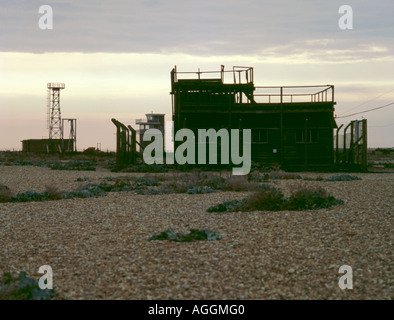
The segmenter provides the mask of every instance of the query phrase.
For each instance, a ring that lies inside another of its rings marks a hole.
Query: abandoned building
[[[254,71],[252,67],[235,67],[231,70],[226,70],[222,65],[220,71],[194,72],[178,72],[176,66],[171,70],[171,84],[172,112],[175,132],[180,129],[185,128],[191,129],[196,136],[198,129],[252,129],[251,152],[252,161],[269,164],[278,164],[284,167],[320,167],[333,165],[334,159],[334,130],[337,126],[334,117],[334,85],[261,87],[254,84]],[[220,163],[220,141],[218,141],[218,163]],[[175,148],[183,142],[175,141]]]
[[[62,150],[67,151],[74,151],[74,139],[28,139],[26,140],[22,140],[22,151],[25,152],[43,153],[58,152],[62,152]]]

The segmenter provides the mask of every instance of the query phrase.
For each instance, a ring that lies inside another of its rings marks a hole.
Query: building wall
[[[315,165],[329,165],[333,164],[333,129],[330,119],[331,115],[330,112],[292,113],[285,113],[283,116],[283,139],[281,139],[280,120],[280,113],[262,114],[239,114],[235,113],[231,115],[231,120],[230,122],[228,114],[218,113],[210,112],[212,113],[181,112],[182,125],[177,128],[179,129],[183,127],[191,129],[197,138],[198,129],[207,129],[211,128],[218,130],[222,128],[243,129],[252,129],[252,146],[251,155],[253,161],[271,164],[275,163],[289,166],[296,165],[306,165],[310,166]],[[308,119],[307,123],[304,119]]]
[[[60,152],[61,150],[62,140],[60,139],[31,139],[29,140],[23,140],[22,143],[22,151],[25,152],[43,153],[52,152]],[[67,148],[70,143],[70,149],[73,150],[73,145],[74,141],[71,139],[64,139],[64,143],[65,149]]]

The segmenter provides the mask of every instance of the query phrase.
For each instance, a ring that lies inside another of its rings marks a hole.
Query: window
[[[296,143],[303,143],[304,141],[304,130],[302,129],[297,129],[296,132],[295,137]]]
[[[252,129],[252,143],[258,144],[261,143],[268,143],[268,129]]]
[[[316,129],[308,129],[306,133],[307,133],[307,143],[317,143],[318,141],[318,130]],[[295,135],[295,139],[296,143],[305,143],[305,130],[303,129],[297,129]]]

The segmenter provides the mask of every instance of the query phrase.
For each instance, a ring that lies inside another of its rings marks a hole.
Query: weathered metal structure
[[[335,163],[341,167],[349,169],[367,171],[368,167],[367,148],[367,119],[362,120],[354,120],[344,127],[344,129],[342,124],[336,131],[335,148]],[[343,134],[339,131],[343,128]]]
[[[120,168],[126,166],[130,164],[135,163],[137,155],[136,143],[138,145],[136,134],[136,130],[129,125],[126,127],[124,124],[113,118],[111,120],[117,128],[116,137],[117,141],[116,150],[116,166]]]
[[[61,119],[60,100],[60,90],[65,88],[65,83],[48,83],[47,86],[48,90],[47,105],[48,124],[49,134],[49,139],[62,139],[62,123]]]
[[[63,118],[62,121],[61,135],[62,147],[62,151],[65,152],[77,152],[76,137],[77,119],[73,118]],[[69,135],[68,139],[65,139],[64,136],[65,121],[67,121],[69,125]]]
[[[254,71],[252,67],[242,67],[234,66],[232,70],[226,70],[222,64],[220,71],[192,72],[179,72],[175,66],[171,72],[172,112],[175,132],[182,128],[192,129],[196,137],[198,129],[252,129],[252,148],[251,153],[253,161],[270,164],[279,164],[284,167],[318,167],[334,165],[333,129],[337,127],[334,117],[334,85],[328,85],[263,87],[254,85]],[[220,164],[220,141],[217,158]],[[175,149],[182,142],[175,141]]]

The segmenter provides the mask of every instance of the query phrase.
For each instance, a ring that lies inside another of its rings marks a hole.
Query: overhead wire
[[[359,114],[365,113],[380,109],[393,105],[394,105],[394,102],[378,107],[367,110],[362,111],[354,113],[348,115],[340,116],[335,117],[337,118],[344,118]]]
[[[364,102],[354,107],[347,111],[348,112],[349,112],[358,108],[368,103],[376,100],[376,99],[381,97],[385,95],[394,91],[394,89],[391,89],[390,91],[383,93],[370,100]]]

